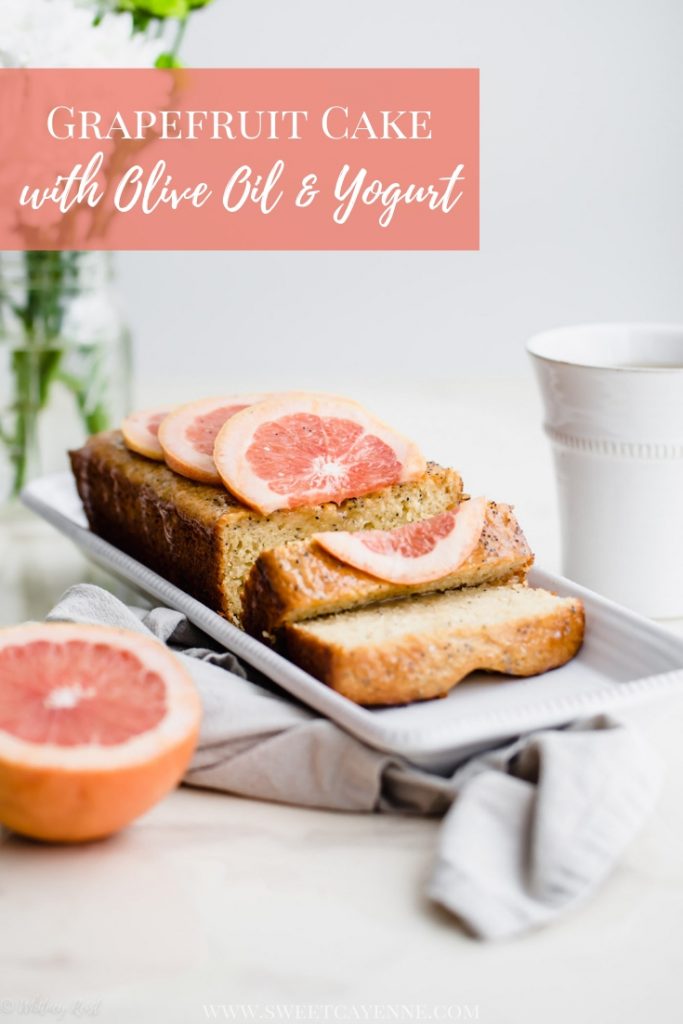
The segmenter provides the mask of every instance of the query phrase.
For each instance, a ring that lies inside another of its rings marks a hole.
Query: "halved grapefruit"
[[[166,416],[173,411],[170,407],[162,409],[151,409],[134,412],[123,421],[121,426],[124,442],[129,449],[148,458],[158,461],[164,461],[164,455],[158,437],[159,427]]]
[[[291,393],[271,397],[233,416],[220,430],[214,448],[215,465],[226,487],[248,505],[265,514],[281,509],[316,505],[330,501],[338,503],[350,497],[357,497],[396,483],[414,480],[425,474],[426,462],[416,445],[371,415],[358,403],[337,396]]]
[[[199,400],[181,406],[165,418],[159,430],[159,439],[167,466],[179,474],[203,483],[220,484],[221,480],[214,463],[213,453],[214,445],[218,432],[228,419],[257,402],[262,401],[266,396],[258,394],[222,396]]]
[[[129,631],[99,626],[52,623],[23,625],[0,630],[0,822],[20,834],[47,841],[72,842],[97,839],[114,833],[155,804],[180,781],[197,743],[201,706],[191,678],[180,661],[157,641]]]
[[[378,579],[399,584],[414,584],[433,581],[455,572],[473,552],[481,536],[486,517],[487,503],[486,498],[474,498],[463,503],[456,509],[390,530],[363,530],[355,532],[325,532],[313,534],[313,539],[337,559]]]

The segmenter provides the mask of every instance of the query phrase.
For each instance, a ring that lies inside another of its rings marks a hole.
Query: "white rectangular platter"
[[[531,581],[565,595],[577,595],[585,602],[587,619],[586,640],[580,653],[570,664],[544,675],[524,680],[478,673],[456,687],[447,698],[386,709],[369,709],[353,704],[257,640],[225,621],[216,613],[89,530],[71,476],[65,473],[38,479],[23,494],[25,504],[77,544],[92,561],[151,596],[156,601],[179,610],[208,635],[304,703],[375,748],[405,756],[416,764],[445,769],[474,750],[532,730],[566,723],[576,718],[673,692],[683,686],[683,638],[567,580],[539,570],[533,570]]]

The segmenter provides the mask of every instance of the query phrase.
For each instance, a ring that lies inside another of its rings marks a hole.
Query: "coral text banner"
[[[0,249],[221,250],[471,250],[479,248],[478,73],[477,69],[332,69],[34,70],[0,69]]]

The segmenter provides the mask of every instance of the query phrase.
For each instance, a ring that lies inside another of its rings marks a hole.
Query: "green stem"
[[[177,59],[179,51],[183,41],[187,26],[188,18],[186,17],[179,20],[175,38],[171,52],[172,58]]]
[[[110,420],[109,414],[101,396],[91,408],[89,382],[80,380],[70,373],[59,372],[56,378],[72,393],[80,415],[88,434],[93,434],[101,432],[109,426]]]
[[[23,256],[26,287],[22,305],[14,305],[14,312],[22,324],[23,332],[22,345],[12,352],[10,367],[13,379],[13,393],[12,410],[14,426],[8,445],[13,474],[11,494],[16,497],[27,482],[31,457],[36,448],[39,415],[49,402],[52,385],[58,373],[63,354],[61,335],[64,313],[65,293],[73,289],[78,279],[78,253],[26,251]]]

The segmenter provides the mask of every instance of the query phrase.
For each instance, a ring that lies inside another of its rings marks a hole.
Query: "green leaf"
[[[135,14],[163,19],[168,18],[182,19],[187,16],[191,5],[191,0],[121,0],[120,9],[131,11]]]
[[[182,67],[182,63],[173,53],[167,52],[159,55],[155,62],[155,67],[163,69],[176,69]]]

